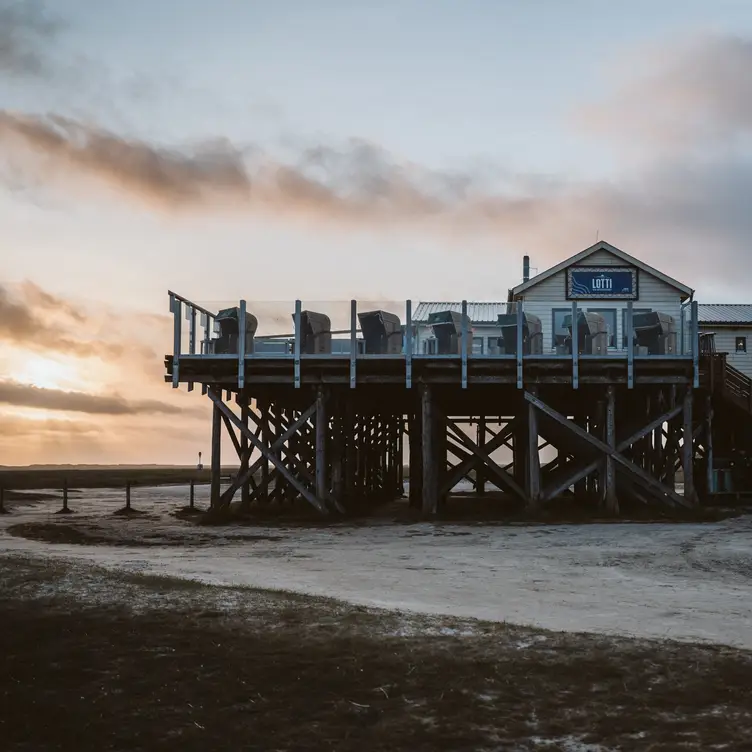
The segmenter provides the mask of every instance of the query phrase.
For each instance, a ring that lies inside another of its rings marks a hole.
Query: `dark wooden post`
[[[326,397],[324,390],[320,387],[317,392],[316,400],[315,451],[315,482],[317,498],[325,505],[328,489],[327,480],[327,454],[326,450],[328,425]]]
[[[611,456],[607,454],[605,462],[605,469],[603,503],[605,509],[608,513],[616,515],[619,511],[619,504],[616,489],[616,482],[615,463]],[[615,389],[613,385],[608,385],[607,390],[605,410],[605,442],[610,448],[615,449],[616,445],[615,416]]]
[[[588,482],[587,480],[588,476],[586,476],[574,484],[574,493],[578,504],[581,504],[587,496]],[[576,425],[577,425],[587,431],[587,417],[578,407],[573,418]]]
[[[345,466],[344,455],[345,446],[344,427],[341,399],[337,399],[336,408],[333,405],[332,436],[331,448],[332,450],[332,461],[331,465],[332,471],[332,491],[335,499],[344,506],[346,502],[345,493],[344,464]]]
[[[684,395],[682,460],[684,479],[684,497],[690,505],[697,505],[697,499],[694,481],[694,448],[693,425],[693,387],[688,387]]]
[[[5,490],[3,486],[1,484],[0,487],[0,514],[4,514],[8,513],[8,510],[6,510],[4,502],[4,494]]]
[[[485,478],[484,469],[480,462],[475,467],[475,492],[479,495],[485,495]],[[486,420],[485,416],[480,416],[478,420],[477,429],[477,438],[476,442],[479,449],[483,450],[486,442]]]
[[[706,395],[706,424],[705,429],[706,433],[705,450],[706,457],[707,489],[707,499],[709,500],[715,490],[714,475],[713,421],[714,413],[713,409],[712,394]]]
[[[528,509],[534,510],[538,508],[540,500],[540,459],[538,445],[538,418],[537,409],[531,402],[527,404],[528,415],[527,426],[528,430],[527,439],[527,469],[526,486]],[[529,390],[532,395],[537,396],[537,387],[531,386]]]
[[[665,480],[665,484],[675,491],[676,479],[676,474],[675,470],[678,451],[678,443],[677,434],[681,417],[668,421],[667,430],[667,440],[666,447],[668,455],[666,465],[667,470]],[[677,406],[677,385],[671,385],[669,392],[669,408],[672,409]]]
[[[436,458],[435,463],[437,500],[436,507],[437,511],[445,507],[448,494],[438,497],[439,489],[443,486],[447,471],[448,433],[447,417],[444,413],[437,410],[435,405],[432,405],[434,436],[434,453]]]
[[[126,481],[126,485],[125,489],[126,497],[125,509],[130,512],[131,508],[131,481]]]
[[[397,494],[398,498],[404,497],[404,464],[405,458],[404,453],[405,419],[405,415],[400,415],[398,419],[397,436]]]
[[[239,475],[243,475],[248,469],[250,462],[249,441],[247,435],[241,430],[239,440],[241,452]],[[249,402],[248,398],[245,394],[241,393],[240,397],[241,409],[241,419],[243,426],[249,427]],[[246,511],[250,506],[251,501],[250,496],[250,479],[241,485],[241,508]]]
[[[215,403],[213,407],[212,426],[211,484],[210,503],[210,507],[214,509],[218,508],[220,500],[221,476],[221,428],[222,422],[221,413],[218,406]]]
[[[63,505],[58,514],[67,514],[73,511],[69,509],[68,502],[68,482],[67,478],[63,478],[63,486],[62,490],[63,494]]]
[[[421,384],[421,391],[422,455],[422,510],[425,515],[433,515],[437,512],[438,496],[438,471],[435,447],[436,442],[435,419],[432,390],[428,384]]]
[[[262,425],[261,434],[262,440],[265,446],[270,447],[274,442],[272,436],[270,402],[264,402],[261,413]],[[262,503],[266,504],[269,500],[269,487],[270,481],[269,462],[264,459],[261,469],[261,480],[260,499]]]
[[[420,408],[410,414],[409,435],[409,506],[418,509],[422,508],[423,469],[422,444],[422,414]]]
[[[527,465],[528,443],[528,425],[526,420],[520,420],[515,429],[513,436],[513,472],[515,481],[520,488],[527,488]],[[527,403],[523,401],[519,407],[520,414],[524,415],[527,408]]]
[[[189,507],[192,511],[195,507],[195,481],[191,478],[190,483]]]

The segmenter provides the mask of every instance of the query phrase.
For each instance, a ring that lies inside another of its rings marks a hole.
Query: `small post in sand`
[[[72,513],[73,510],[70,509],[68,505],[68,482],[67,478],[64,478],[62,491],[63,495],[63,505],[61,509],[56,513],[61,514],[67,514]]]

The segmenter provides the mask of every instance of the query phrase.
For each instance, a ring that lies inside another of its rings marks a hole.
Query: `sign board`
[[[567,268],[567,299],[571,300],[586,299],[611,299],[638,300],[638,278],[637,269],[633,267],[601,266],[576,266]]]

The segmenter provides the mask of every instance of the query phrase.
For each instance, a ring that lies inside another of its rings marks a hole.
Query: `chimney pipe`
[[[526,254],[523,258],[523,283],[529,282],[530,277],[530,257]]]

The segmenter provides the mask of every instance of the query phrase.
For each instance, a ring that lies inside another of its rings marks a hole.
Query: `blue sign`
[[[637,269],[632,267],[583,267],[571,267],[567,269],[567,299],[573,300],[582,299],[617,299],[634,300],[638,299],[638,290]]]

